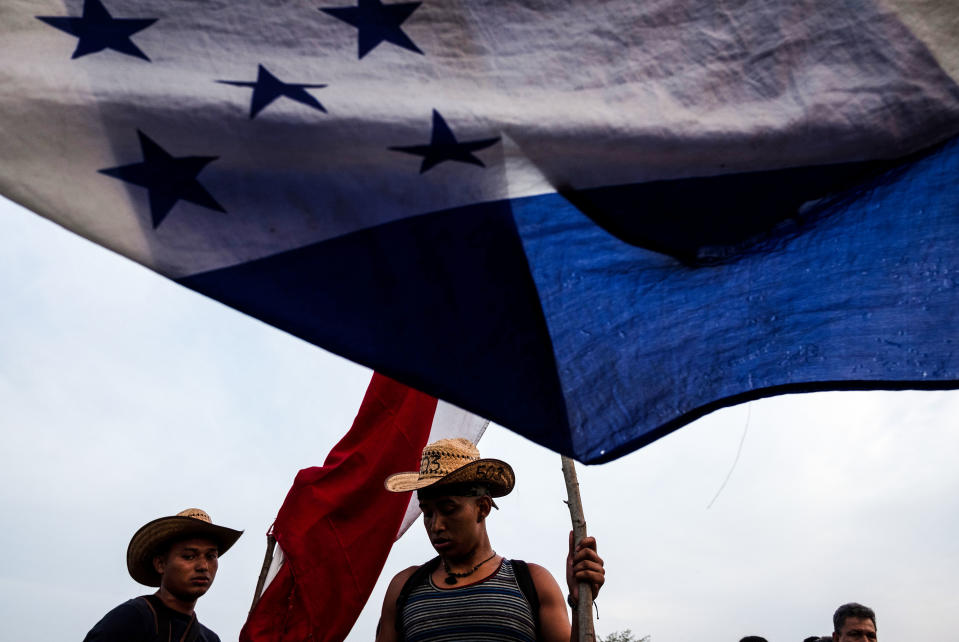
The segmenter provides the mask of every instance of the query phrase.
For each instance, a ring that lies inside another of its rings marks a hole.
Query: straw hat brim
[[[237,540],[243,532],[189,517],[171,516],[154,520],[141,527],[132,537],[127,549],[127,564],[129,573],[134,580],[143,585],[154,587],[160,586],[161,575],[153,567],[153,559],[161,547],[169,541],[195,537],[207,538],[217,543],[219,556],[223,555]]]
[[[476,483],[486,485],[492,497],[501,497],[511,493],[515,484],[515,475],[511,466],[502,460],[494,459],[477,459],[441,477],[424,477],[418,472],[405,472],[392,475],[385,480],[384,485],[390,492],[408,492],[432,486],[465,483]]]

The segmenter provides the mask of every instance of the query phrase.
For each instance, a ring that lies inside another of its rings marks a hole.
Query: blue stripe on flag
[[[719,265],[692,267],[669,256],[635,247],[610,235],[558,195],[516,201],[514,211],[539,291],[557,356],[557,363],[573,431],[573,450],[584,462],[606,461],[638,448],[718,407],[783,392],[831,389],[955,388],[959,383],[959,346],[955,322],[959,302],[959,141],[955,140],[925,158],[885,174],[878,180],[814,207],[800,227],[771,236],[736,259]],[[668,203],[652,214],[637,206],[637,215],[671,216]],[[730,184],[744,188],[741,176]]]
[[[590,191],[587,198],[611,210],[616,196],[630,195],[637,219],[655,232],[674,226],[675,202],[685,203],[686,227],[718,211],[735,226],[728,202],[736,202],[744,211],[741,229],[699,233],[701,247],[721,250],[725,242],[740,253],[704,265],[641,247],[612,235],[559,193],[487,203],[400,220],[260,260],[184,278],[180,282],[301,337],[501,423],[535,441],[588,462],[605,461],[639,447],[718,407],[781,392],[865,388],[947,388],[959,386],[959,353],[954,342],[954,316],[959,307],[959,197],[955,190],[959,144],[955,141],[840,195],[799,205],[805,199],[822,197],[822,186],[847,181],[851,166],[833,166],[839,177],[827,178],[828,168],[802,168],[776,174],[772,184],[795,186],[771,190],[769,172],[673,181],[673,185],[622,186]],[[656,193],[683,194],[684,189],[706,197],[663,200]]]
[[[180,279],[181,283],[309,341],[463,407],[482,408],[484,416],[509,426],[520,426],[527,438],[569,452],[568,425],[548,333],[507,201],[502,201],[400,220],[271,257]]]

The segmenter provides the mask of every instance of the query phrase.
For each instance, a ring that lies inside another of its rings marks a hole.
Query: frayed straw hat
[[[437,485],[473,483],[485,486],[492,497],[503,497],[512,491],[515,481],[514,472],[508,463],[497,459],[481,459],[477,448],[471,441],[461,438],[439,440],[426,446],[422,452],[421,464],[419,472],[405,472],[392,475],[385,480],[384,485],[390,492],[407,492]]]
[[[134,580],[147,586],[160,586],[161,576],[156,571],[153,565],[153,558],[162,551],[163,546],[173,541],[197,537],[210,539],[218,544],[218,555],[223,555],[236,541],[243,532],[214,524],[206,512],[197,508],[191,508],[180,512],[175,516],[164,517],[151,521],[140,528],[131,539],[127,552],[127,564],[129,573]]]

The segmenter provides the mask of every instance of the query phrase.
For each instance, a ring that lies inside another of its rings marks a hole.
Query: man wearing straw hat
[[[509,494],[514,486],[514,472],[508,463],[494,459],[481,459],[475,446],[466,439],[443,439],[428,445],[422,452],[420,471],[392,474],[384,483],[390,492],[416,491],[428,536],[438,556],[424,565],[411,567],[396,575],[387,589],[376,637],[377,642],[449,640],[465,641],[514,640],[564,642],[578,639],[577,626],[571,627],[565,603],[577,604],[579,581],[590,584],[594,597],[604,582],[604,568],[593,538],[584,538],[574,552],[570,533],[570,551],[567,561],[568,599],[564,597],[554,577],[541,566],[499,556],[491,547],[484,522],[496,505],[493,499]]]
[[[208,591],[216,575],[219,557],[233,545],[243,532],[213,524],[207,512],[192,507],[172,516],[153,520],[139,529],[130,541],[127,552],[127,566],[131,577],[142,585],[159,588],[154,594],[131,599],[108,612],[88,633],[84,642],[151,642],[155,640],[189,642],[219,642],[219,637],[197,621],[194,609],[197,600]]]

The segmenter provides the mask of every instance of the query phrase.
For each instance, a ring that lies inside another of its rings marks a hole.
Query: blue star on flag
[[[499,141],[499,137],[459,142],[439,112],[434,108],[431,139],[429,145],[405,146],[395,146],[388,149],[424,157],[420,169],[421,174],[444,161],[457,161],[485,167],[484,163],[472,153],[491,146]]]
[[[421,2],[408,2],[385,5],[379,0],[357,0],[358,4],[354,7],[340,7],[320,10],[359,29],[358,30],[358,54],[360,59],[384,41],[389,42],[402,48],[418,53],[424,54],[399,26],[420,6]]]
[[[141,19],[113,18],[100,0],[84,0],[82,17],[36,16],[40,20],[53,27],[78,38],[77,46],[73,54],[72,59],[107,49],[111,49],[124,54],[151,61],[130,39],[130,36],[152,25],[157,19]]]
[[[173,157],[145,134],[137,130],[143,157],[142,162],[112,168],[100,169],[100,173],[146,188],[148,193],[153,228],[156,229],[179,200],[184,200],[220,212],[226,211],[206,190],[195,178],[208,163],[219,158],[215,156],[205,157],[197,156]]]
[[[250,110],[250,119],[254,118],[257,114],[279,97],[284,96],[325,113],[327,111],[318,100],[305,90],[309,88],[325,88],[326,84],[287,83],[282,81],[260,64],[258,68],[258,76],[256,81],[240,81],[218,80],[217,82],[228,85],[253,88],[252,100]]]

